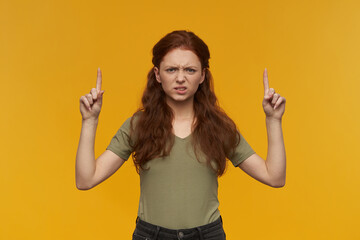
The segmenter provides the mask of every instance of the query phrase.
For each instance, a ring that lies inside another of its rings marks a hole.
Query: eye
[[[197,71],[194,69],[188,68],[187,71],[191,73],[195,73]]]
[[[169,72],[174,72],[175,68],[170,68],[165,71]]]

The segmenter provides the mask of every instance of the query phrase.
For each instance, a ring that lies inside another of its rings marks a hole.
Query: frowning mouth
[[[182,90],[180,91],[186,90],[186,87],[177,87],[174,89],[178,90]]]
[[[186,93],[187,88],[182,86],[178,87],[173,88],[175,89],[177,93],[182,94]]]

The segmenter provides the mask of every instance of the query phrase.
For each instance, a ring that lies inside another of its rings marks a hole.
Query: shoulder
[[[126,130],[130,130],[131,127],[135,128],[140,117],[143,113],[142,111],[138,111],[136,112],[132,115],[133,116],[127,118],[123,123],[121,127],[122,129]],[[133,126],[130,125],[133,124]]]

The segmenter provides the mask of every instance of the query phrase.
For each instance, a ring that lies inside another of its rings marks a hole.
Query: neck
[[[167,104],[170,106],[174,113],[174,120],[181,120],[192,119],[194,115],[193,102],[193,98],[183,102],[170,101],[172,100],[167,99]]]

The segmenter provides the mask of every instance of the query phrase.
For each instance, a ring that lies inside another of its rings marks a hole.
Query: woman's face
[[[160,69],[154,66],[154,71],[156,76],[156,80],[161,84],[163,89],[166,94],[166,99],[168,103],[175,103],[187,101],[193,101],[193,97],[197,90],[199,85],[204,81],[205,77],[205,69],[201,70],[201,64],[197,55],[193,52],[189,50],[185,50],[177,48],[168,52],[164,57],[160,65]]]

